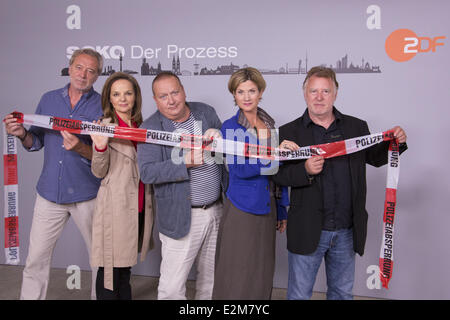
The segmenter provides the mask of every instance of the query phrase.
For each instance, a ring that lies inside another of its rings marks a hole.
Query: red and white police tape
[[[19,240],[18,217],[18,183],[17,160],[17,146],[15,136],[6,133],[5,127],[3,125],[3,133],[4,137],[3,150],[4,180],[4,234],[6,263],[9,264],[16,265],[20,262],[19,249]]]
[[[394,139],[390,142],[388,154],[388,162],[387,177],[385,199],[383,221],[383,240],[380,251],[379,265],[380,271],[380,277],[383,287],[388,288],[388,284],[392,276],[394,253],[393,249],[394,237],[394,222],[396,203],[396,194],[399,176],[400,162],[398,141]]]
[[[381,247],[379,264],[381,281],[384,287],[388,289],[388,283],[392,276],[393,256],[393,232],[396,201],[396,192],[400,168],[398,141],[394,138],[392,130],[325,144],[302,147],[295,151],[245,143],[231,140],[214,138],[205,139],[204,137],[180,133],[136,128],[127,128],[116,126],[106,126],[84,121],[67,119],[43,115],[23,114],[19,112],[13,112],[14,117],[21,123],[60,131],[64,130],[72,133],[85,135],[94,134],[116,138],[183,148],[202,149],[213,152],[256,158],[285,161],[289,160],[306,159],[316,155],[322,155],[325,159],[361,151],[383,141],[390,141],[388,157],[388,168],[386,194],[384,213],[383,242]],[[17,199],[17,164],[16,147],[14,142],[13,149],[15,170],[6,161],[6,154],[4,158],[4,167],[15,173],[14,193],[11,193],[11,204],[13,199]],[[5,248],[11,244],[16,245],[18,260],[18,232],[7,233],[11,236],[6,243],[6,228],[5,230]],[[7,207],[5,213],[11,211],[16,218],[11,225],[17,227],[17,202],[11,208]],[[9,203],[6,199],[8,192],[12,192],[6,187],[10,185],[5,178],[5,206]],[[15,141],[12,136],[4,134],[8,141],[4,145],[8,146],[9,140]]]

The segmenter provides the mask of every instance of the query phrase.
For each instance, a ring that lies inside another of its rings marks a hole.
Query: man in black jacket
[[[280,185],[291,186],[290,203],[287,228],[287,241],[289,264],[288,299],[310,299],[312,290],[321,261],[325,257],[328,290],[326,299],[352,299],[355,264],[355,252],[363,255],[366,237],[368,215],[365,208],[366,198],[366,163],[378,167],[387,163],[389,142],[385,141],[359,152],[324,160],[323,156],[314,156],[306,160],[288,161],[283,164],[274,179]],[[280,127],[281,148],[295,150],[299,147],[333,142],[370,134],[367,122],[341,113],[333,106],[337,96],[338,86],[335,73],[332,69],[324,67],[314,67],[308,73],[303,84],[303,91],[307,109],[301,117]],[[406,134],[400,126],[392,129],[400,145],[400,153],[406,150]]]

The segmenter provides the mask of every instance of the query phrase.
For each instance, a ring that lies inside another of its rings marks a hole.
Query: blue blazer
[[[271,208],[270,197],[269,175],[262,175],[261,173],[267,172],[272,168],[279,165],[277,161],[272,161],[261,159],[249,158],[227,154],[226,159],[229,172],[229,181],[226,193],[227,198],[232,202],[234,206],[243,211],[254,214],[268,214]],[[253,134],[247,133],[247,129],[238,123],[239,110],[236,115],[224,122],[221,128],[222,135],[224,139],[245,142],[252,144],[258,144],[258,139]],[[282,220],[287,219],[287,215],[286,208],[289,204],[288,191],[287,187],[282,187],[281,198],[277,199],[277,219]]]

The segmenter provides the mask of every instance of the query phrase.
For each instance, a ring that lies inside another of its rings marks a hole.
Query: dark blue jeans
[[[355,264],[355,253],[353,247],[353,229],[344,229],[335,231],[322,231],[319,243],[316,251],[311,254],[305,255],[296,254],[288,252],[289,272],[287,299],[294,300],[306,300],[311,298],[316,276],[323,258],[325,259],[325,263],[327,280],[327,299],[332,300],[351,300],[353,296],[352,292],[354,280]]]

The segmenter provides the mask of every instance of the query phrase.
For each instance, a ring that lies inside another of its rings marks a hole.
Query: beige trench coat
[[[127,267],[135,265],[137,261],[138,249],[141,253],[141,261],[145,260],[146,254],[153,246],[152,232],[154,219],[153,190],[152,185],[145,185],[145,214],[142,235],[139,235],[138,198],[138,189],[140,178],[135,147],[131,141],[120,139],[110,138],[106,152],[97,152],[93,146],[93,153],[91,171],[97,177],[103,179],[98,192],[93,220],[91,263],[92,267],[104,267],[104,287],[113,291],[113,267]],[[104,119],[103,123],[110,125],[111,119]]]

